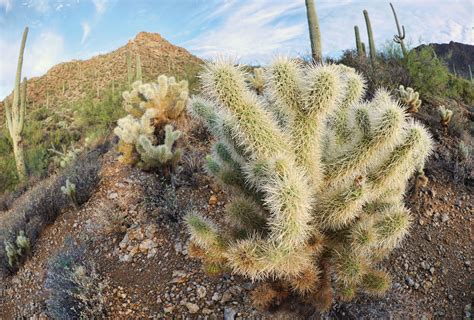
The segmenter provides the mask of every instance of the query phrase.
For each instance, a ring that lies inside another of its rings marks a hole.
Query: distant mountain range
[[[422,45],[414,49],[418,50],[427,46],[429,46],[433,48],[439,58],[441,58],[445,61],[447,66],[451,72],[456,73],[460,76],[469,79],[469,70],[468,65],[470,65],[473,73],[474,71],[474,45],[465,44],[451,41],[447,44],[440,44],[434,43],[427,45]]]

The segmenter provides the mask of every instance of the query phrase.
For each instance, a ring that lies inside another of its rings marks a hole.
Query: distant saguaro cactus
[[[367,10],[363,10],[363,12],[366,24],[368,36],[369,45],[370,53],[370,58],[373,66],[376,62],[376,51],[375,46],[373,33],[369,16]]]
[[[27,81],[25,76],[23,83],[20,87],[23,58],[24,51],[28,32],[28,27],[25,27],[21,43],[16,74],[12,105],[10,107],[8,99],[5,99],[4,103],[5,107],[7,125],[12,141],[15,160],[19,179],[24,180],[27,175],[23,149],[22,134],[24,127],[24,120],[26,112]]]
[[[132,72],[131,59],[130,53],[128,50],[126,53],[127,75],[128,87],[130,88],[132,84],[133,78]]]
[[[354,26],[355,36],[357,52],[359,56],[364,56],[364,52],[361,41],[360,36],[359,30],[358,26]]]
[[[471,65],[468,65],[469,74],[471,83],[473,83],[473,79]]]
[[[219,61],[207,64],[201,76],[204,96],[192,98],[188,106],[190,114],[200,119],[216,138],[212,153],[207,159],[207,171],[239,195],[226,208],[228,225],[222,228],[200,213],[192,211],[186,217],[191,240],[188,253],[202,259],[205,269],[212,273],[229,270],[253,280],[279,280],[288,294],[289,288],[325,309],[331,306],[334,287],[348,299],[360,291],[379,296],[390,287],[389,275],[375,269],[375,264],[401,243],[413,219],[403,202],[403,194],[411,175],[422,167],[432,148],[431,138],[424,126],[408,118],[405,110],[384,90],[379,90],[372,101],[364,101],[365,81],[354,69],[340,65],[304,65],[286,58],[279,58],[264,70],[266,82],[263,95],[259,97],[247,87],[245,72],[231,61]],[[258,305],[271,304],[270,299]]]
[[[305,0],[307,15],[308,24],[311,44],[312,56],[314,62],[322,62],[322,56],[321,37],[316,9],[315,7],[314,0]]]
[[[402,25],[401,29],[400,27],[398,19],[396,12],[392,3],[390,3],[391,8],[393,13],[396,24],[398,35],[395,35],[394,38],[394,42],[399,44],[401,47],[402,53],[405,58],[407,55],[407,50],[404,42],[405,36],[405,29],[403,25]]]
[[[136,57],[136,72],[135,81],[142,81],[142,70],[141,59],[139,54],[137,54]]]

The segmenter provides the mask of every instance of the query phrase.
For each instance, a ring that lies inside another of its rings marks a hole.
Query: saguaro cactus
[[[358,26],[354,26],[355,35],[356,43],[357,52],[359,56],[363,56],[364,54],[360,37],[359,29]]]
[[[473,82],[473,78],[472,73],[471,65],[468,65],[469,74],[471,83]]]
[[[392,3],[390,3],[391,8],[393,13],[396,24],[398,35],[394,35],[394,42],[399,44],[401,47],[402,52],[404,57],[408,56],[407,55],[407,49],[406,49],[404,41],[405,37],[405,29],[403,25],[402,25],[401,29],[400,27],[398,19],[396,12]]]
[[[4,102],[6,114],[6,119],[7,125],[12,141],[14,154],[18,175],[20,180],[24,180],[27,175],[23,149],[22,136],[22,132],[24,128],[24,120],[26,112],[27,81],[26,76],[23,80],[23,84],[20,86],[23,58],[24,51],[28,32],[28,27],[25,27],[23,35],[19,55],[15,81],[15,86],[13,96],[13,100],[11,108],[7,98]]]
[[[131,59],[130,53],[128,50],[126,54],[127,73],[128,87],[130,88],[132,84],[133,78],[132,72]]]
[[[369,16],[367,10],[363,10],[363,12],[366,24],[368,36],[369,45],[370,53],[370,58],[373,65],[375,65],[376,61],[376,51],[375,46],[373,33]]]
[[[311,46],[312,54],[313,61],[318,62],[322,62],[322,56],[321,37],[318,19],[316,10],[315,5],[313,0],[305,0],[309,30]]]
[[[141,59],[139,54],[137,54],[136,57],[136,77],[135,81],[142,81],[142,70]]]
[[[401,200],[409,177],[422,166],[431,149],[431,137],[423,126],[408,119],[404,109],[383,90],[379,90],[371,102],[362,102],[365,91],[364,79],[351,68],[337,65],[303,65],[285,58],[279,58],[264,70],[266,82],[263,96],[259,97],[246,85],[247,74],[232,62],[220,61],[208,64],[201,76],[205,96],[191,99],[188,108],[191,114],[200,119],[217,139],[211,156],[207,157],[207,170],[221,182],[239,194],[226,208],[229,226],[221,228],[199,213],[191,211],[186,218],[191,238],[189,253],[202,259],[206,270],[214,273],[220,270],[229,270],[255,280],[277,280],[325,308],[333,301],[331,278],[335,279],[334,287],[349,297],[360,291],[378,295],[389,288],[390,280],[385,273],[375,270],[375,263],[399,244],[408,231],[412,218]]]

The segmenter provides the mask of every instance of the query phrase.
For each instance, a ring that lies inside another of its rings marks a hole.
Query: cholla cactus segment
[[[136,143],[136,148],[141,157],[144,167],[151,168],[162,167],[170,162],[174,166],[178,162],[181,157],[181,153],[180,149],[172,150],[175,143],[181,136],[181,131],[175,131],[171,125],[167,125],[165,128],[165,139],[164,144],[155,146],[147,135],[140,135]]]
[[[73,182],[72,184],[69,179],[67,179],[65,185],[66,186],[61,186],[61,192],[68,197],[75,206],[77,205],[76,196],[76,186]]]
[[[188,107],[192,116],[201,119],[216,139],[211,156],[207,156],[207,171],[238,195],[226,210],[228,227],[219,228],[208,220],[193,214],[188,220],[191,239],[205,251],[205,255],[201,255],[204,265],[216,264],[219,268],[229,268],[234,272],[254,280],[277,279],[287,288],[307,297],[317,297],[327,306],[332,300],[331,274],[334,270],[337,286],[346,300],[352,298],[356,292],[380,289],[385,286],[369,286],[364,278],[370,271],[370,266],[399,244],[408,231],[411,219],[402,202],[408,179],[416,171],[421,169],[432,148],[431,136],[423,126],[407,119],[406,110],[395,101],[386,90],[377,90],[373,101],[360,101],[365,93],[365,80],[351,68],[334,65],[320,65],[304,66],[288,58],[279,58],[262,71],[265,81],[264,94],[258,97],[246,84],[248,77],[242,69],[231,62],[221,61],[208,64],[201,76],[203,83],[203,96],[192,100]],[[216,239],[225,239],[224,245],[214,246]]]
[[[419,93],[413,90],[415,89],[408,87],[406,88],[402,85],[400,85],[398,90],[398,94],[401,102],[405,105],[407,106],[407,111],[411,113],[418,112],[419,108],[421,105],[422,101],[419,97]]]
[[[376,296],[382,296],[390,288],[391,284],[391,280],[388,274],[382,271],[375,270],[371,270],[365,274],[362,280],[362,286],[363,290],[369,294]]]
[[[253,77],[250,78],[250,82],[252,86],[258,95],[261,95],[263,92],[264,87],[265,83],[264,78],[263,72],[264,73],[262,68],[255,68]]]
[[[444,106],[439,106],[438,109],[441,124],[445,127],[447,127],[451,120],[453,115],[453,111],[449,109]]]

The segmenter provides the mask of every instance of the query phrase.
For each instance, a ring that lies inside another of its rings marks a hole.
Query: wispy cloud
[[[271,53],[275,54],[279,51],[290,53],[292,49],[292,44],[306,32],[307,27],[304,20],[296,21],[290,17],[304,10],[304,5],[301,0],[297,1],[285,1],[265,0],[248,2],[236,1],[229,2],[210,13],[207,19],[212,19],[209,23],[213,26],[205,30],[193,39],[183,44],[201,56],[207,58],[222,54],[231,55],[246,60],[256,60]]]
[[[64,40],[62,36],[52,31],[45,31],[33,39],[29,39],[26,45],[22,75],[29,78],[44,74],[50,68],[56,64],[67,59],[64,44]],[[16,63],[11,62],[17,62],[20,45],[20,39],[13,41],[0,37],[0,52],[2,52],[2,59],[0,59],[0,97],[3,97],[11,92],[14,82],[16,70]]]
[[[93,3],[95,7],[97,15],[98,14],[102,14],[106,11],[107,7],[108,0],[92,0]]]
[[[81,23],[83,34],[82,32],[82,37],[81,44],[84,44],[88,38],[91,30],[91,28],[88,22],[87,23],[86,21]]]
[[[6,13],[7,13],[11,10],[12,6],[12,4],[11,0],[0,0],[0,7],[3,7]]]

